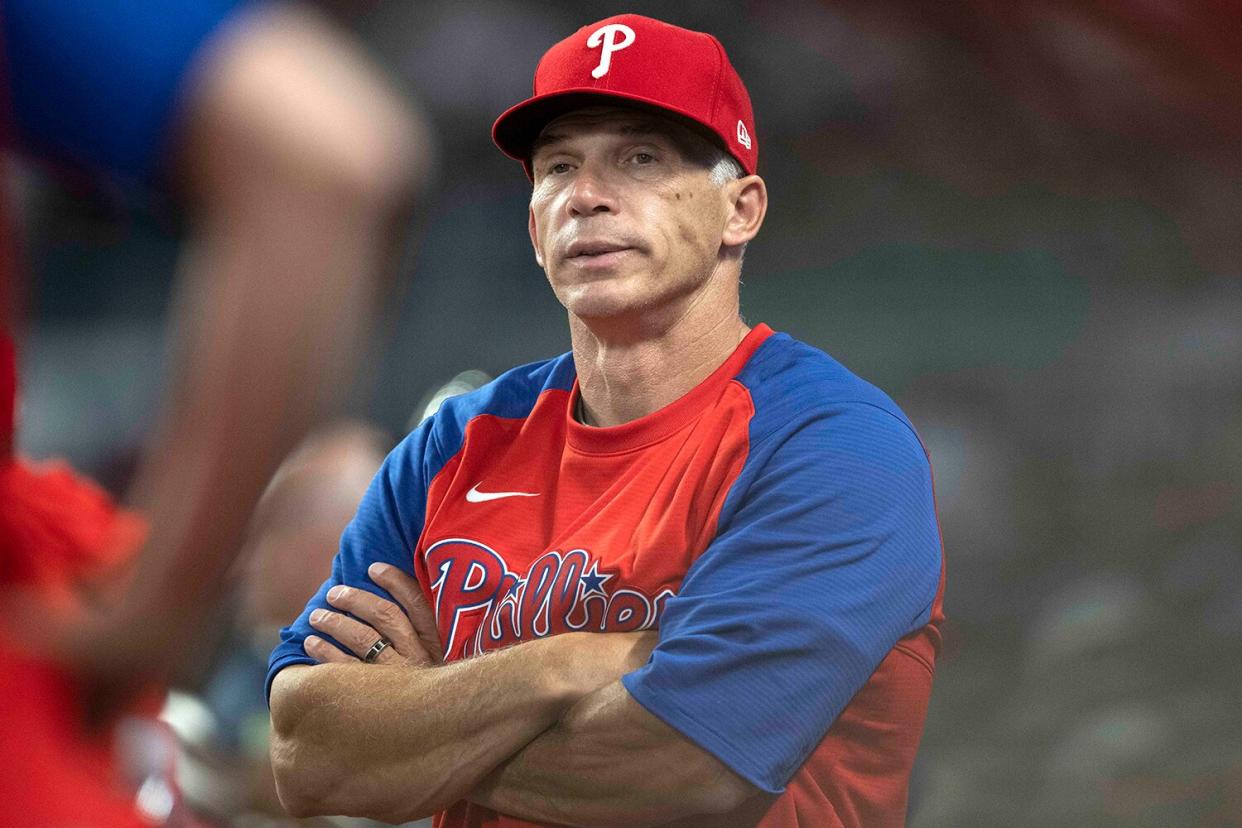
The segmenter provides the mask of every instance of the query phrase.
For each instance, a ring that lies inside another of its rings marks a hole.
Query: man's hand
[[[417,581],[391,565],[376,562],[367,569],[372,581],[397,599],[395,604],[365,590],[337,585],[327,595],[328,604],[341,612],[318,609],[310,617],[311,626],[334,639],[349,650],[345,651],[323,638],[308,635],[304,644],[307,654],[321,663],[359,663],[380,637],[391,642],[371,663],[386,665],[430,666],[443,662],[443,649],[432,612]],[[582,658],[569,660],[561,669],[571,685],[579,689],[575,696],[600,689],[616,679],[619,674],[642,667],[657,642],[658,632],[651,630],[631,633],[572,633],[576,645],[582,648]]]
[[[367,569],[372,581],[395,597],[399,603],[388,601],[367,591],[342,585],[334,587],[327,594],[328,603],[341,612],[319,609],[310,615],[310,626],[338,641],[347,651],[318,636],[308,636],[303,644],[307,654],[321,663],[359,663],[381,637],[391,644],[369,663],[387,665],[430,666],[443,662],[443,650],[433,613],[424,598],[417,580],[388,564],[374,563]],[[582,658],[569,660],[561,670],[572,687],[579,688],[574,697],[600,689],[615,680],[619,675],[641,667],[648,659],[658,640],[658,631],[649,630],[630,633],[570,633],[577,647],[582,648]]]
[[[320,609],[311,614],[310,623],[317,630],[330,636],[348,648],[353,656],[316,635],[307,637],[304,644],[306,653],[321,663],[357,661],[363,659],[380,637],[391,643],[371,661],[376,664],[423,666],[442,663],[443,650],[435,624],[434,615],[424,599],[417,581],[391,565],[376,562],[367,569],[372,581],[389,592],[399,603],[395,604],[367,591],[346,586],[335,586],[327,595],[328,602],[341,613]]]
[[[307,645],[307,653],[323,664],[290,666],[279,672],[272,682],[273,765],[282,802],[294,815],[349,814],[400,823],[444,809],[468,794],[484,777],[557,722],[571,705],[645,663],[657,638],[654,633],[567,633],[524,643],[450,664],[436,664],[443,659],[432,616],[417,583],[394,567],[372,565],[370,577],[396,598],[401,605],[352,587],[332,592],[331,607],[312,621],[314,627],[350,649],[347,654],[324,639]],[[371,666],[361,660],[381,634],[393,642]]]

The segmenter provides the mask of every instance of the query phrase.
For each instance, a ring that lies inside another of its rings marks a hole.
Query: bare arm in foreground
[[[169,171],[191,214],[191,238],[182,257],[172,328],[177,338],[176,369],[154,438],[147,447],[128,501],[150,516],[151,534],[120,597],[86,619],[49,619],[42,605],[17,618],[22,641],[117,689],[171,667],[190,654],[205,617],[217,605],[223,578],[239,546],[251,509],[278,462],[339,394],[369,322],[398,222],[406,207],[424,147],[405,109],[345,40],[316,15],[294,5],[278,5],[243,13],[241,20],[227,21],[196,57],[170,145]]]

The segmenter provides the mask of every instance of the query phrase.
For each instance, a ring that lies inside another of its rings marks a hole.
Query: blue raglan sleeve
[[[195,62],[211,35],[244,4],[241,0],[162,0],[158,3],[127,0],[7,0],[0,11],[0,50],[5,64],[0,75],[6,84],[18,145],[34,155],[140,182],[153,176],[163,162]]]
[[[623,677],[623,684],[638,702],[762,790],[777,794],[822,740],[829,727],[899,638],[927,624],[940,580],[941,554],[928,459],[910,426],[890,412],[870,404],[840,404],[752,445],[748,460],[725,502],[716,539],[692,566],[661,617],[659,642],[648,665]]]
[[[332,641],[331,637],[312,629],[309,622],[310,613],[317,608],[329,608],[326,599],[327,591],[339,583],[364,589],[391,601],[392,597],[368,578],[367,569],[374,562],[386,562],[415,578],[413,551],[423,527],[429,474],[435,474],[429,459],[433,420],[428,420],[393,450],[384,462],[364,494],[355,516],[343,533],[338,552],[333,561],[331,575],[310,600],[297,619],[281,631],[280,640],[270,657],[265,689],[269,697],[273,678],[282,669],[293,664],[315,664],[315,660],[306,654],[303,645],[306,637],[313,633]]]

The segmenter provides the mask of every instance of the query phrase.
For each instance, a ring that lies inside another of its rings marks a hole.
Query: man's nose
[[[615,189],[606,171],[599,169],[598,165],[585,164],[580,167],[575,176],[567,205],[571,215],[578,217],[601,213],[612,213],[617,211],[618,206]]]

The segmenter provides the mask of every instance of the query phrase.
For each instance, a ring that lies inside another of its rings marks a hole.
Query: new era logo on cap
[[[634,104],[654,107],[688,120],[705,130],[751,174],[757,170],[758,144],[753,132],[754,119],[749,95],[718,40],[711,36],[638,15],[619,15],[587,26],[547,50],[535,72],[533,96],[503,113],[493,125],[493,140],[509,156],[522,161],[530,175],[529,156],[533,142],[544,125],[570,110],[599,103]]]
[[[743,121],[739,120],[737,123],[737,141],[747,149],[751,149],[752,141]]]

